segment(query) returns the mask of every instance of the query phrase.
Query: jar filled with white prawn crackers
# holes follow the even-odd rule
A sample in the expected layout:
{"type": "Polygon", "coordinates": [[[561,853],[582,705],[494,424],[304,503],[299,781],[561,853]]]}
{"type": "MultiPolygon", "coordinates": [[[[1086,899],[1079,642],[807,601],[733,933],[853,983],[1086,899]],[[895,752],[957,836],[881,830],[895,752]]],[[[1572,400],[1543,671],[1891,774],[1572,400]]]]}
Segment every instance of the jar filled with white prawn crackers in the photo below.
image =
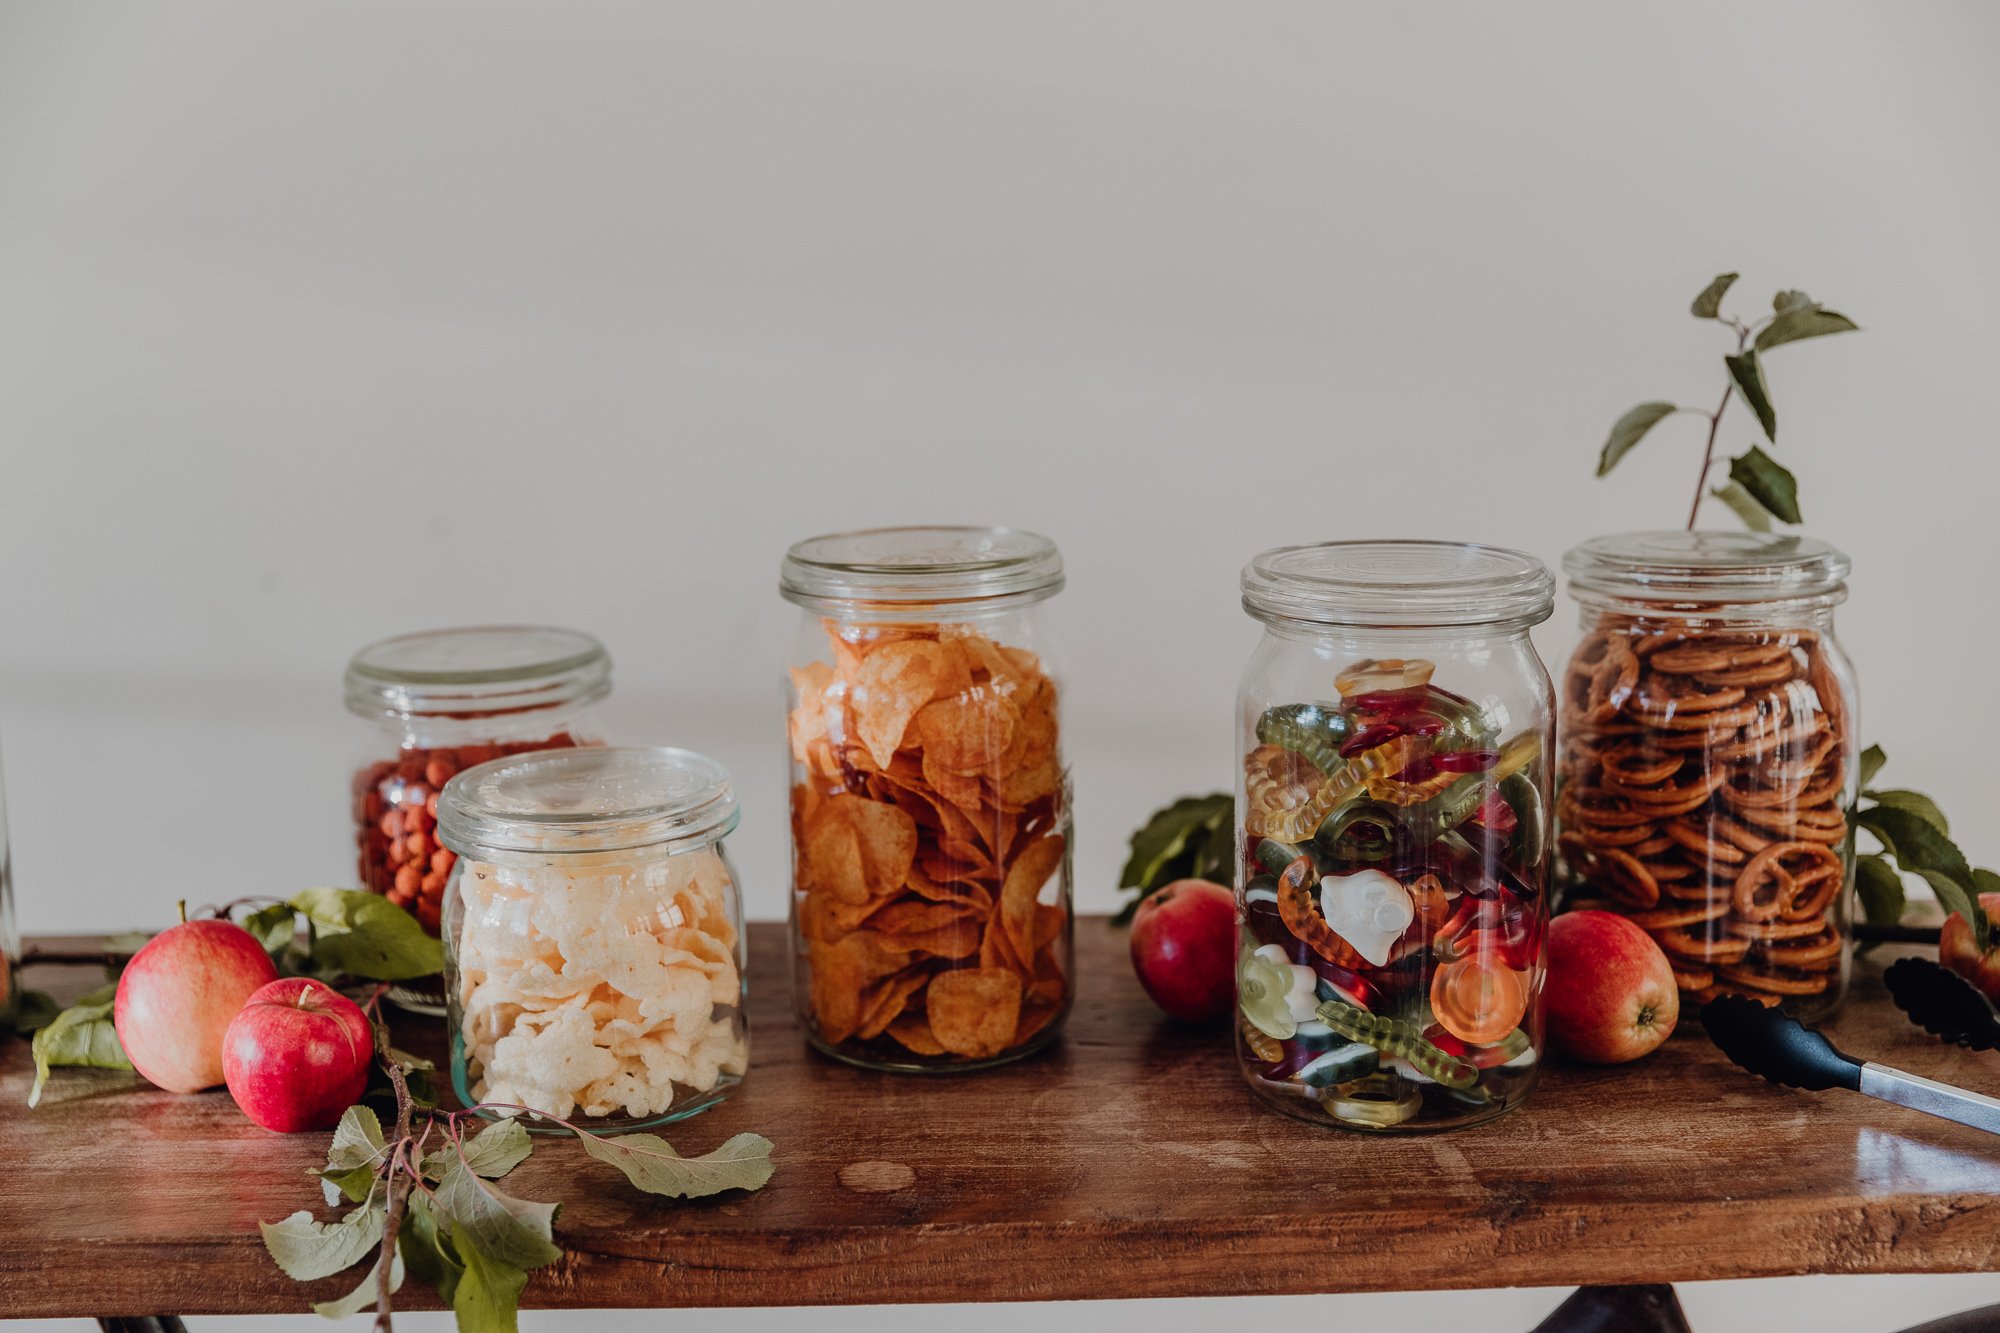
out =
{"type": "Polygon", "coordinates": [[[696,1113],[722,1100],[741,1080],[747,1064],[742,909],[723,841],[738,823],[738,806],[727,771],[705,756],[673,748],[586,748],[505,757],[464,771],[448,781],[439,800],[439,837],[458,856],[445,895],[443,923],[453,1088],[463,1104],[602,1132],[656,1125],[696,1113]]]}

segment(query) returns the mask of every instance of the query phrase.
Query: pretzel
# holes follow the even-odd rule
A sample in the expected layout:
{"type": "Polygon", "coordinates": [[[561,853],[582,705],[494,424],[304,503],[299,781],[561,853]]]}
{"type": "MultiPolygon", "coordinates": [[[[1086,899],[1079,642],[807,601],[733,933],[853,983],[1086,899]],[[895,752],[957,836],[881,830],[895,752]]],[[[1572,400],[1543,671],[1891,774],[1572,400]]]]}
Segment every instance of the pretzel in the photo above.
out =
{"type": "Polygon", "coordinates": [[[1648,931],[1667,953],[1684,996],[1695,1005],[1726,992],[1773,1004],[1824,995],[1843,972],[1846,950],[1841,899],[1849,877],[1847,799],[1853,763],[1843,664],[1814,631],[1741,628],[1695,615],[1685,617],[1604,615],[1566,671],[1558,845],[1582,885],[1569,896],[1623,914],[1648,931]]]}

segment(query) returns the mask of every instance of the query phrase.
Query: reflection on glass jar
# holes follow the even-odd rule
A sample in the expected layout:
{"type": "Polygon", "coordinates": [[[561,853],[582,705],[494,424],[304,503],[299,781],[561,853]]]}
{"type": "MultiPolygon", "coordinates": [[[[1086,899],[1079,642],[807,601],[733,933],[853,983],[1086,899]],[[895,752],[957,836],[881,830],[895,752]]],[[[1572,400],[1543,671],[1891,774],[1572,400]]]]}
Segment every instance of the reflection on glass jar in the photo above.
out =
{"type": "Polygon", "coordinates": [[[628,1129],[679,1119],[716,1103],[741,1081],[747,1062],[742,914],[737,884],[721,842],[738,821],[729,775],[714,761],[684,750],[589,748],[503,758],[468,770],[447,782],[440,805],[440,837],[458,855],[446,900],[444,935],[454,1091],[462,1101],[531,1109],[597,1130],[628,1129]]]}
{"type": "Polygon", "coordinates": [[[1262,1101],[1297,1117],[1367,1132],[1419,1131],[1475,1124],[1518,1105],[1536,1080],[1542,1048],[1541,990],[1545,966],[1553,701],[1551,684],[1527,633],[1551,613],[1553,580],[1541,562],[1517,552],[1447,542],[1349,542],[1269,550],[1243,570],[1243,606],[1266,627],[1239,688],[1238,1053],[1243,1074],[1262,1101]]]}
{"type": "Polygon", "coordinates": [[[1811,538],[1758,533],[1664,532],[1599,537],[1569,552],[1564,561],[1585,634],[1565,673],[1559,823],[1569,883],[1565,908],[1596,907],[1624,913],[1651,934],[1671,960],[1686,1010],[1724,992],[1786,1006],[1808,1022],[1833,1012],[1846,992],[1853,864],[1850,824],[1858,772],[1853,671],[1833,637],[1833,608],[1845,599],[1846,556],[1811,538]]]}
{"type": "Polygon", "coordinates": [[[792,934],[797,993],[809,1038],[820,1050],[861,1066],[900,1070],[977,1068],[1018,1058],[1053,1040],[1072,999],[1070,815],[1059,728],[1060,685],[1051,662],[1040,605],[1063,585],[1061,559],[1047,538],[1003,528],[907,528],[833,535],[798,543],[784,560],[782,594],[805,609],[788,692],[793,834],[792,934]]]}
{"type": "Polygon", "coordinates": [[[463,627],[404,635],[370,644],[351,659],[344,679],[348,710],[377,725],[350,784],[360,883],[412,912],[433,935],[440,930],[441,903],[454,858],[436,839],[437,793],[457,772],[503,756],[598,743],[588,708],[610,692],[610,661],[602,645],[591,636],[554,627],[463,627]]]}

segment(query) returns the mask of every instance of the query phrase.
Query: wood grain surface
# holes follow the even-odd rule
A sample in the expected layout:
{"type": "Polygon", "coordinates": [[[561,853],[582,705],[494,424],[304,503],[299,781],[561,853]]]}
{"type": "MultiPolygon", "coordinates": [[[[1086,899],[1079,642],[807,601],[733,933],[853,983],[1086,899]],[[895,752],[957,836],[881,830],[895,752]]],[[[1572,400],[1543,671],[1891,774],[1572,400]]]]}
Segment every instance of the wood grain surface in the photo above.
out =
{"type": "MultiPolygon", "coordinates": [[[[1635,1067],[1591,1069],[1553,1065],[1523,1110],[1474,1130],[1384,1141],[1299,1123],[1259,1108],[1240,1083],[1222,1031],[1189,1031],[1158,1017],[1130,976],[1124,934],[1090,917],[1078,922],[1079,1004],[1059,1045],[1022,1065],[972,1076],[891,1076],[852,1070],[810,1053],[792,1016],[782,927],[751,928],[752,1073],[732,1102],[666,1132],[684,1152],[706,1151],[737,1131],[758,1130],[776,1141],[777,1174],[761,1193],[679,1204],[647,1197],[566,1140],[544,1139],[511,1182],[526,1197],[566,1202],[555,1232],[567,1259],[534,1275],[523,1304],[548,1307],[763,1305],[1096,1298],[1654,1282],[1799,1274],[1986,1271],[2000,1261],[2000,1139],[1845,1093],[1801,1094],[1769,1086],[1728,1067],[1695,1030],[1635,1067]]],[[[120,1074],[63,1071],[36,1112],[23,1106],[31,1075],[26,1042],[0,1038],[0,1316],[293,1312],[352,1287],[352,1274],[307,1287],[283,1279],[262,1251],[255,1224],[319,1202],[306,1170],[322,1161],[325,1135],[271,1136],[243,1119],[224,1092],[170,1096],[120,1074]]],[[[1947,1050],[1906,1023],[1881,993],[1878,962],[1862,962],[1848,1008],[1827,1030],[1849,1052],[1987,1092],[2000,1091],[2000,1055],[1947,1050]]],[[[73,996],[101,978],[90,966],[30,965],[26,982],[73,996]]],[[[436,1046],[438,1024],[401,1018],[399,1040],[436,1046]]],[[[430,1303],[412,1287],[398,1301],[412,1309],[430,1303]]]]}

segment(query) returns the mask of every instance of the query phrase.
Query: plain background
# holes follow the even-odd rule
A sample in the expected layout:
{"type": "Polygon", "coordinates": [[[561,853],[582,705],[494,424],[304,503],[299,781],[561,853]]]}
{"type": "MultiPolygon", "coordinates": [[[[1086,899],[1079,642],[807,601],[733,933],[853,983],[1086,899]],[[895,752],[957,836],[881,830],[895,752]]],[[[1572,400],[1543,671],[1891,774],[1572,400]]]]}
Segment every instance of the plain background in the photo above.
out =
{"type": "MultiPolygon", "coordinates": [[[[1859,320],[1866,332],[1776,350],[1766,369],[1810,529],[1852,553],[1856,571],[1840,628],[1862,678],[1865,735],[1890,749],[1888,779],[1938,794],[1975,863],[2000,860],[1986,694],[1995,650],[1993,368],[2000,345],[1999,9],[1979,4],[1044,4],[115,4],[0,2],[0,568],[0,723],[22,927],[43,932],[160,923],[172,905],[350,879],[344,784],[365,738],[338,702],[341,665],[366,640],[432,625],[545,620],[599,633],[617,662],[610,734],[712,752],[738,773],[746,817],[733,844],[754,916],[783,911],[781,676],[796,614],[774,591],[786,544],[834,528],[927,520],[1014,523],[1055,537],[1072,580],[1053,608],[1069,672],[1067,742],[1078,793],[1078,902],[1107,910],[1130,827],[1173,795],[1227,785],[1234,678],[1255,637],[1234,583],[1248,555],[1284,541],[1406,535],[1515,544],[1551,560],[1591,533],[1682,522],[1702,441],[1696,420],[1668,421],[1606,482],[1591,474],[1608,423],[1640,399],[1714,402],[1724,337],[1685,308],[1713,272],[1744,272],[1731,307],[1760,314],[1776,288],[1800,286],[1859,320]]],[[[2000,1293],[1993,1283],[1887,1283],[1907,1320],[1818,1283],[1821,1328],[1877,1329],[2000,1293]]],[[[1558,664],[1575,638],[1567,602],[1537,640],[1558,664]]],[[[1701,1329],[1751,1328],[1758,1301],[1727,1299],[1701,1329]]],[[[1165,1327],[1209,1319],[1193,1303],[1143,1311],[1165,1327]]],[[[1738,410],[1720,444],[1740,453],[1756,429],[1738,410]]],[[[1391,1309],[1463,1311],[1434,1296],[1391,1309]]]]}

